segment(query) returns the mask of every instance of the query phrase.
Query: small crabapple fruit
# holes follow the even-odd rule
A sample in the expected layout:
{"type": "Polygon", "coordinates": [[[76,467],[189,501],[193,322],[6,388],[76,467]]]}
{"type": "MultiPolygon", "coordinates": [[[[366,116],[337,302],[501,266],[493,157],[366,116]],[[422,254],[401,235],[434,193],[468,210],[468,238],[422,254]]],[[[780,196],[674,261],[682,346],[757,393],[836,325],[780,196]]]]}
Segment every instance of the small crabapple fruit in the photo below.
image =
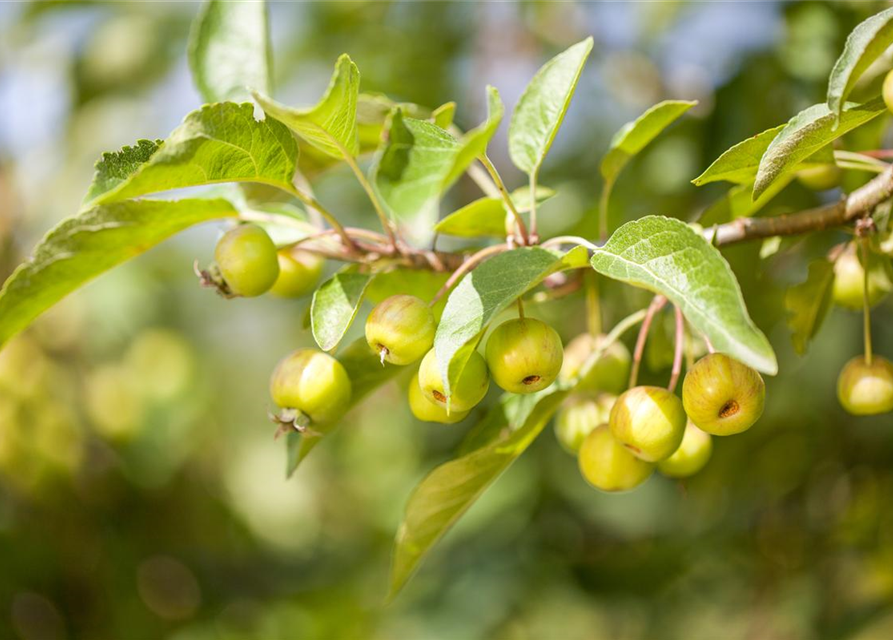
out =
{"type": "Polygon", "coordinates": [[[276,404],[284,408],[296,409],[307,415],[315,424],[323,424],[333,422],[343,415],[348,407],[352,391],[350,379],[342,364],[333,357],[323,352],[304,347],[289,354],[278,363],[271,377],[270,384],[271,397],[276,404]]]}
{"type": "Polygon", "coordinates": [[[882,357],[874,356],[870,365],[863,356],[857,356],[848,362],[842,370],[838,380],[837,391],[840,403],[847,412],[853,415],[875,415],[893,411],[893,363],[882,357]]]}
{"type": "Polygon", "coordinates": [[[287,298],[297,298],[307,295],[313,291],[320,279],[325,262],[323,258],[315,254],[297,249],[278,251],[279,276],[269,291],[274,295],[287,298]]]}
{"type": "Polygon", "coordinates": [[[588,434],[599,425],[608,423],[611,409],[616,400],[615,396],[608,394],[600,394],[594,397],[588,396],[574,396],[562,407],[556,415],[554,427],[557,439],[564,449],[573,454],[577,454],[583,441],[588,434]]]}
{"type": "Polygon", "coordinates": [[[278,278],[280,269],[275,245],[266,232],[255,224],[246,224],[227,231],[218,242],[215,249],[215,260],[226,285],[233,294],[246,297],[253,297],[261,295],[270,289],[278,278]]]}
{"type": "Polygon", "coordinates": [[[420,389],[426,399],[442,407],[449,407],[450,415],[454,412],[467,412],[480,402],[486,394],[489,387],[489,376],[484,358],[476,351],[472,352],[461,374],[451,390],[451,394],[448,403],[436,356],[435,350],[431,349],[422,360],[418,373],[420,389]]]}
{"type": "Polygon", "coordinates": [[[796,172],[796,178],[798,182],[808,189],[815,191],[826,191],[836,187],[839,184],[842,172],[838,166],[834,164],[823,164],[802,169],[796,172]]]}
{"type": "Polygon", "coordinates": [[[889,111],[893,113],[893,70],[887,73],[882,86],[882,93],[883,99],[889,111]]]}
{"type": "Polygon", "coordinates": [[[683,382],[683,404],[686,412],[693,423],[707,433],[719,436],[732,435],[748,430],[759,418],[763,412],[765,400],[765,384],[757,371],[724,354],[714,353],[701,358],[687,373],[683,382]]]}
{"type": "MultiPolygon", "coordinates": [[[[850,245],[837,259],[834,264],[833,300],[838,305],[851,310],[859,311],[863,309],[865,271],[853,245],[850,245]]],[[[871,255],[869,259],[868,284],[868,304],[872,307],[878,304],[893,288],[893,283],[882,258],[871,255]]]]}
{"type": "Polygon", "coordinates": [[[423,393],[419,384],[418,372],[416,373],[410,382],[408,392],[408,399],[411,411],[414,416],[421,421],[448,424],[458,423],[468,415],[469,411],[453,411],[448,414],[444,405],[434,403],[427,399],[423,393]]]}
{"type": "Polygon", "coordinates": [[[713,448],[711,435],[698,428],[689,420],[685,430],[682,442],[677,450],[668,458],[658,463],[658,470],[665,476],[675,478],[682,478],[692,476],[702,469],[709,460],[713,448]]]}
{"type": "Polygon", "coordinates": [[[486,345],[486,358],[489,371],[497,385],[506,391],[521,394],[532,393],[548,387],[557,377],[562,365],[563,351],[561,340],[557,332],[542,321],[530,318],[516,318],[502,323],[491,334],[486,345]]]}
{"type": "Polygon", "coordinates": [[[366,340],[371,348],[380,355],[382,361],[398,365],[405,365],[414,362],[426,354],[432,347],[436,330],[436,322],[432,311],[428,305],[418,297],[400,294],[392,296],[377,304],[367,318],[365,329],[366,340]]]}
{"type": "MultiPolygon", "coordinates": [[[[601,391],[616,395],[621,393],[626,387],[630,372],[631,358],[629,351],[621,341],[612,342],[591,369],[580,381],[577,386],[577,390],[601,391]]],[[[564,351],[564,359],[560,377],[563,381],[568,381],[575,377],[593,352],[606,339],[604,335],[595,337],[585,332],[569,342],[564,351]]]]}
{"type": "Polygon", "coordinates": [[[637,457],[648,462],[655,462],[668,458],[679,446],[683,438],[686,422],[686,417],[682,403],[676,395],[663,388],[650,386],[637,386],[620,395],[611,410],[609,424],[614,437],[637,457]]]}
{"type": "Polygon", "coordinates": [[[607,424],[602,424],[589,433],[582,442],[579,452],[578,462],[581,473],[586,481],[594,487],[603,491],[612,492],[628,491],[644,483],[653,473],[654,465],[638,458],[616,440],[607,424]]]}

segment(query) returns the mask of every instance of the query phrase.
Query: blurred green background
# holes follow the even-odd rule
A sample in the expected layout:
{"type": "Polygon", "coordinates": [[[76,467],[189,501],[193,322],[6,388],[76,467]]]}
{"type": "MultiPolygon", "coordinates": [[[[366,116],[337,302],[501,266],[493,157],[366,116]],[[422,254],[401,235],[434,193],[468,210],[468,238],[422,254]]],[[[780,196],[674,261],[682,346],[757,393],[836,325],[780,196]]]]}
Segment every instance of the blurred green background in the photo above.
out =
{"type": "MultiPolygon", "coordinates": [[[[683,484],[656,477],[630,495],[605,495],[589,489],[549,429],[443,541],[397,601],[384,608],[390,548],[407,496],[422,476],[450,456],[470,421],[451,427],[418,423],[411,417],[400,384],[390,384],[361,405],[286,483],[283,450],[266,418],[268,373],[284,352],[312,343],[301,322],[308,302],[267,299],[225,301],[197,286],[191,262],[210,260],[219,228],[212,225],[188,232],[99,279],[52,311],[0,353],[0,637],[27,639],[468,639],[880,639],[893,637],[893,417],[854,419],[841,412],[833,392],[839,367],[861,349],[860,315],[834,310],[808,356],[795,357],[784,322],[783,290],[805,277],[806,262],[846,236],[834,233],[783,245],[785,251],[761,261],[759,243],[727,250],[753,315],[778,350],[781,373],[769,381],[766,416],[745,435],[716,441],[714,458],[703,472],[683,484]]],[[[323,90],[337,55],[348,51],[363,73],[363,89],[430,106],[456,99],[459,126],[470,128],[484,116],[484,85],[497,85],[509,107],[547,57],[592,33],[596,46],[540,181],[560,192],[542,208],[543,232],[594,235],[600,156],[617,127],[662,98],[697,98],[700,105],[631,164],[613,193],[615,221],[656,213],[692,220],[724,192],[720,184],[697,190],[688,182],[727,147],[824,99],[828,74],[851,28],[886,4],[884,2],[506,3],[374,2],[272,3],[277,97],[292,103],[312,102],[323,90]]],[[[164,138],[199,101],[185,61],[186,40],[198,3],[36,3],[0,3],[0,276],[5,277],[53,223],[77,210],[99,153],[145,138],[164,138]]],[[[315,183],[319,198],[354,224],[375,225],[373,214],[346,172],[338,168],[315,183]]],[[[566,342],[585,329],[580,294],[530,310],[555,325],[566,342]]],[[[616,320],[649,300],[643,293],[608,285],[604,304],[607,320],[616,320]]],[[[893,357],[893,306],[889,300],[875,313],[875,350],[893,357]]],[[[658,328],[643,373],[645,380],[666,381],[668,343],[658,328]]],[[[767,214],[805,208],[821,199],[795,183],[769,205],[767,214]]],[[[851,150],[889,145],[890,117],[847,138],[851,150]]],[[[511,188],[523,182],[507,159],[504,124],[490,152],[511,188]]],[[[473,184],[464,180],[446,197],[443,213],[478,196],[473,184]]],[[[845,183],[850,189],[868,176],[852,174],[845,183]]]]}

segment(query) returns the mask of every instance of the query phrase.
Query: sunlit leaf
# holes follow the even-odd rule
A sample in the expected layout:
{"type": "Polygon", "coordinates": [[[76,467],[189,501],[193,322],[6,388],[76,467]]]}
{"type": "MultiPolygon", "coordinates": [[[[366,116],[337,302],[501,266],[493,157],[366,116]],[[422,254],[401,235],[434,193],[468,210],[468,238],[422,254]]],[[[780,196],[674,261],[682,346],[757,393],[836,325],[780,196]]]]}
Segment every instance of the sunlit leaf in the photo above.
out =
{"type": "Polygon", "coordinates": [[[390,597],[396,595],[414,573],[425,556],[430,550],[494,481],[521,455],[540,433],[566,397],[567,392],[551,388],[536,394],[535,403],[520,425],[507,436],[437,467],[417,487],[407,503],[404,519],[397,532],[392,564],[390,597]]]}
{"type": "Polygon", "coordinates": [[[314,339],[321,349],[328,352],[337,346],[352,323],[363,300],[366,288],[374,277],[370,274],[357,273],[352,267],[334,275],[328,280],[320,285],[313,296],[311,306],[311,326],[314,339]]]}
{"type": "Polygon", "coordinates": [[[498,129],[504,115],[504,106],[496,88],[487,86],[488,112],[487,118],[482,124],[463,135],[459,141],[460,148],[457,152],[450,170],[444,180],[444,190],[454,183],[475,160],[479,156],[485,153],[489,142],[498,129]]]}
{"type": "Polygon", "coordinates": [[[338,60],[329,85],[323,97],[314,107],[303,109],[292,108],[279,103],[261,92],[253,92],[255,98],[267,114],[285,124],[302,139],[324,153],[339,158],[345,155],[356,156],[359,151],[357,114],[360,77],[358,68],[345,53],[338,60]]]}
{"type": "Polygon", "coordinates": [[[727,181],[739,184],[753,184],[762,157],[766,150],[785,125],[780,125],[755,135],[733,146],[721,155],[699,176],[691,182],[698,186],[717,181],[727,181]]]}
{"type": "Polygon", "coordinates": [[[809,107],[790,120],[772,141],[761,158],[755,181],[753,199],[757,198],[787,171],[791,171],[801,162],[849,131],[871,120],[887,110],[881,97],[863,104],[846,103],[835,128],[835,116],[824,103],[809,107]]]}
{"type": "Polygon", "coordinates": [[[613,137],[608,151],[602,161],[600,167],[601,173],[606,182],[614,182],[619,174],[630,159],[639,153],[665,129],[687,111],[698,103],[695,101],[677,101],[669,100],[656,104],[635,120],[624,125],[613,137]]]}
{"type": "Polygon", "coordinates": [[[162,143],[161,140],[152,141],[143,139],[137,141],[136,145],[123,147],[120,151],[103,153],[101,159],[97,161],[93,180],[84,199],[85,204],[104,194],[127,180],[134,173],[155,153],[162,143]]]}
{"type": "Polygon", "coordinates": [[[189,114],[184,121],[146,162],[124,182],[99,196],[94,202],[99,203],[117,202],[144,195],[188,187],[228,182],[259,182],[289,189],[294,175],[297,147],[294,137],[284,125],[271,118],[261,121],[254,120],[253,107],[250,103],[216,103],[202,108],[189,114]]]}
{"type": "Polygon", "coordinates": [[[843,52],[836,62],[830,74],[827,97],[827,103],[831,113],[838,117],[843,109],[844,103],[858,80],[875,60],[881,56],[893,43],[893,7],[874,15],[861,23],[849,34],[843,52]]]}
{"type": "Polygon", "coordinates": [[[31,258],[17,268],[0,290],[0,345],[26,327],[38,316],[70,293],[102,273],[143,252],[180,231],[201,222],[235,216],[237,212],[229,202],[221,199],[191,199],[176,201],[142,200],[95,206],[65,220],[49,232],[35,249],[31,258]]]}
{"type": "MultiPolygon", "coordinates": [[[[507,236],[506,225],[506,219],[507,213],[504,201],[501,197],[483,197],[470,203],[445,217],[436,224],[434,228],[438,233],[460,237],[503,237],[507,236]]],[[[510,194],[511,198],[519,212],[529,211],[531,206],[530,191],[526,186],[516,190],[510,194]]],[[[537,202],[541,203],[553,196],[555,192],[551,189],[537,186],[537,202]]]]}
{"type": "Polygon", "coordinates": [[[785,296],[785,307],[788,312],[788,326],[792,332],[792,340],[795,351],[801,355],[805,355],[810,342],[820,329],[831,303],[834,279],[834,268],[832,263],[824,258],[810,263],[807,278],[804,282],[789,288],[785,296]]]}
{"type": "Polygon", "coordinates": [[[189,62],[195,84],[206,102],[216,102],[248,99],[248,88],[269,92],[272,85],[272,55],[267,22],[266,2],[231,2],[223,0],[209,0],[202,9],[193,26],[189,44],[189,62]]]}
{"type": "Polygon", "coordinates": [[[574,93],[583,67],[593,45],[594,40],[590,37],[572,46],[546,63],[536,74],[527,86],[514,110],[509,127],[509,151],[512,162],[521,170],[530,175],[537,173],[559,129],[574,93]]]}
{"type": "Polygon", "coordinates": [[[461,148],[460,142],[447,132],[432,123],[404,116],[403,109],[398,108],[393,114],[388,132],[387,141],[379,152],[373,171],[373,181],[382,200],[393,215],[400,219],[433,218],[447,177],[461,148]]]}
{"type": "Polygon", "coordinates": [[[521,295],[538,284],[549,275],[563,269],[578,268],[586,264],[586,250],[580,246],[564,254],[537,247],[515,249],[499,254],[484,262],[462,278],[450,295],[436,333],[434,346],[446,393],[449,397],[451,386],[462,372],[483,331],[496,315],[521,295]]]}
{"type": "Polygon", "coordinates": [[[777,362],[770,343],[749,317],[739,285],[730,267],[719,251],[687,225],[679,220],[658,216],[648,216],[623,225],[611,237],[603,248],[594,251],[591,262],[594,269],[606,276],[662,294],[681,309],[690,324],[709,339],[717,351],[725,353],[762,372],[773,375],[777,372],[777,362]]]}

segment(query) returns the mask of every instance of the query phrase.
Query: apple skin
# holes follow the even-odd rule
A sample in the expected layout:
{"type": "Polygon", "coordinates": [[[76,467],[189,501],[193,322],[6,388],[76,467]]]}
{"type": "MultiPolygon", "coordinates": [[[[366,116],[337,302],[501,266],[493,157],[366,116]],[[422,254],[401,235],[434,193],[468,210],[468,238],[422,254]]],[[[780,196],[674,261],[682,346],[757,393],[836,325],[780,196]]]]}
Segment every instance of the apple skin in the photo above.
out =
{"type": "Polygon", "coordinates": [[[517,318],[501,323],[489,336],[486,348],[486,359],[490,374],[497,385],[509,393],[527,394],[541,390],[552,384],[559,374],[563,360],[563,349],[560,337],[553,328],[540,320],[529,318],[517,318]]]}
{"type": "Polygon", "coordinates": [[[367,318],[365,329],[366,340],[373,351],[380,354],[384,361],[397,365],[407,365],[420,359],[430,350],[433,344],[437,326],[432,310],[424,301],[414,296],[401,294],[392,296],[377,304],[367,318]]]}
{"type": "Polygon", "coordinates": [[[765,384],[757,371],[724,354],[712,353],[699,360],[687,373],[683,382],[683,402],[686,412],[693,423],[708,434],[719,436],[734,435],[748,430],[762,415],[765,403],[765,384]]]}
{"type": "MultiPolygon", "coordinates": [[[[631,355],[623,342],[615,341],[609,346],[589,372],[579,382],[576,389],[582,391],[604,392],[615,395],[622,393],[627,388],[631,365],[631,355]]],[[[605,340],[605,335],[593,336],[585,332],[571,340],[565,348],[563,365],[560,374],[560,380],[568,381],[575,377],[596,347],[605,340]]]]}
{"type": "Polygon", "coordinates": [[[683,438],[686,422],[686,417],[682,403],[678,397],[664,388],[649,386],[637,386],[620,395],[612,408],[609,422],[612,433],[617,440],[637,457],[648,462],[655,462],[668,458],[679,446],[683,438]]]}
{"type": "Polygon", "coordinates": [[[858,356],[852,359],[844,366],[838,379],[837,392],[840,403],[848,413],[859,416],[883,414],[893,411],[893,363],[882,357],[874,355],[871,365],[867,364],[863,356],[858,356]]]}
{"type": "Polygon", "coordinates": [[[628,491],[637,487],[649,479],[654,470],[654,465],[638,458],[616,440],[607,424],[602,424],[587,435],[579,450],[578,463],[581,474],[588,483],[599,490],[607,492],[617,492],[628,491]]]}
{"type": "Polygon", "coordinates": [[[324,258],[309,252],[296,249],[294,250],[283,250],[278,253],[279,275],[269,292],[276,296],[286,298],[300,298],[312,292],[320,281],[325,262],[324,258]]]}
{"type": "Polygon", "coordinates": [[[244,224],[229,230],[221,237],[215,248],[215,261],[228,288],[235,295],[246,297],[256,297],[268,291],[275,283],[279,275],[279,264],[275,245],[267,233],[255,224],[244,224]]]}
{"type": "Polygon", "coordinates": [[[333,422],[342,416],[348,408],[352,392],[350,379],[342,364],[333,357],[323,352],[309,348],[296,350],[281,360],[275,368],[270,381],[270,392],[273,400],[279,407],[296,409],[307,415],[314,423],[324,424],[333,422]]]}
{"type": "Polygon", "coordinates": [[[658,463],[658,470],[665,476],[673,478],[683,478],[691,476],[699,472],[708,462],[712,454],[713,447],[711,435],[701,430],[688,420],[682,442],[677,450],[668,458],[658,463]]]}
{"type": "Polygon", "coordinates": [[[447,414],[445,407],[440,404],[436,404],[427,399],[420,388],[419,383],[418,373],[416,373],[410,382],[408,390],[408,401],[412,414],[419,420],[426,422],[432,422],[444,424],[451,424],[459,422],[468,415],[468,411],[461,412],[457,411],[453,411],[449,414],[447,414]]]}
{"type": "Polygon", "coordinates": [[[893,114],[893,71],[890,71],[885,77],[882,88],[882,96],[888,110],[893,114]]]}
{"type": "Polygon", "coordinates": [[[611,409],[616,400],[615,396],[608,394],[599,394],[595,396],[574,396],[569,399],[556,415],[554,427],[557,439],[563,448],[569,453],[574,455],[578,453],[584,439],[595,427],[608,422],[611,409]]]}
{"type": "MultiPolygon", "coordinates": [[[[862,311],[864,296],[864,277],[865,271],[853,245],[850,245],[837,259],[834,264],[834,280],[832,292],[834,303],[841,307],[855,311],[862,311]]],[[[888,272],[888,265],[884,264],[885,258],[872,254],[869,259],[868,296],[869,307],[874,307],[884,299],[893,288],[893,283],[888,272]]]]}
{"type": "MultiPolygon", "coordinates": [[[[473,351],[449,398],[449,413],[469,411],[483,399],[489,388],[490,379],[485,360],[477,351],[473,351]]],[[[419,370],[419,385],[425,398],[438,406],[447,407],[447,398],[445,394],[444,387],[434,349],[431,349],[422,360],[419,370]]]]}
{"type": "Polygon", "coordinates": [[[834,164],[824,164],[810,167],[797,171],[796,178],[798,182],[808,189],[815,191],[826,191],[834,188],[839,185],[842,173],[841,169],[834,164]]]}

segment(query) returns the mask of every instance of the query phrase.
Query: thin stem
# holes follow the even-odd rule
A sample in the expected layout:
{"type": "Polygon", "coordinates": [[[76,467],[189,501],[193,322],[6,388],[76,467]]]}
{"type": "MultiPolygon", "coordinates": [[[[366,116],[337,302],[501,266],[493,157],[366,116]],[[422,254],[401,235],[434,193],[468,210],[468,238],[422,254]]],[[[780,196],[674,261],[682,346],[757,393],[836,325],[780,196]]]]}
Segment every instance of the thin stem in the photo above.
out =
{"type": "Polygon", "coordinates": [[[833,153],[836,160],[840,160],[865,164],[874,164],[879,166],[882,168],[888,168],[889,165],[876,157],[873,156],[866,153],[860,153],[841,150],[835,150],[833,153]]]}
{"type": "Polygon", "coordinates": [[[601,319],[599,293],[599,279],[598,274],[594,271],[587,271],[585,276],[586,280],[586,298],[587,320],[587,327],[589,334],[593,337],[597,337],[601,332],[601,319]]]}
{"type": "Polygon", "coordinates": [[[887,166],[885,162],[880,165],[872,163],[838,161],[837,166],[841,168],[846,169],[870,172],[879,174],[884,172],[887,166]]]}
{"type": "Polygon", "coordinates": [[[481,169],[481,167],[475,164],[471,164],[466,171],[468,175],[478,186],[485,195],[489,197],[499,197],[500,193],[498,188],[493,182],[488,173],[481,169]]]}
{"type": "Polygon", "coordinates": [[[647,310],[636,342],[628,387],[631,388],[635,386],[637,380],[645,345],[650,327],[654,317],[659,310],[665,305],[667,301],[665,297],[661,295],[656,295],[651,302],[647,310]]]}
{"type": "Polygon", "coordinates": [[[569,236],[557,236],[547,240],[542,243],[542,247],[559,246],[565,244],[572,244],[585,247],[590,251],[595,251],[599,249],[599,246],[581,237],[567,235],[569,236]]]}
{"type": "Polygon", "coordinates": [[[609,200],[613,186],[613,181],[606,181],[601,192],[599,202],[599,239],[603,242],[607,239],[608,231],[609,200]]]}
{"type": "Polygon", "coordinates": [[[472,255],[455,270],[441,288],[432,299],[429,305],[433,307],[439,300],[444,295],[457,283],[459,279],[489,257],[504,251],[509,248],[507,244],[491,245],[483,249],[472,255]]]}
{"type": "Polygon", "coordinates": [[[358,249],[356,245],[348,235],[345,229],[337,219],[314,198],[293,186],[289,185],[291,187],[288,191],[304,204],[309,207],[317,211],[341,237],[345,246],[349,253],[354,254],[358,253],[358,249]]]}
{"type": "Polygon", "coordinates": [[[863,319],[864,341],[865,361],[867,365],[871,366],[873,357],[872,350],[869,295],[869,262],[868,237],[863,237],[860,241],[860,247],[862,255],[863,267],[863,319]]]}
{"type": "Polygon", "coordinates": [[[667,389],[672,393],[674,392],[680,376],[683,357],[683,348],[685,343],[684,334],[684,319],[681,311],[679,307],[674,305],[675,317],[675,344],[674,357],[671,376],[667,389]]]}
{"type": "Polygon", "coordinates": [[[535,195],[537,186],[537,172],[535,169],[530,175],[529,180],[530,204],[530,227],[527,244],[538,244],[539,240],[537,222],[537,204],[535,195]]]}
{"type": "Polygon", "coordinates": [[[517,299],[518,312],[520,320],[524,320],[525,318],[524,308],[522,298],[520,295],[517,299]]]}
{"type": "MultiPolygon", "coordinates": [[[[522,217],[516,207],[502,179],[495,167],[489,159],[485,152],[478,157],[478,159],[487,171],[497,188],[507,208],[514,218],[518,231],[520,237],[524,245],[528,245],[530,240],[526,226],[522,217]]],[[[535,201],[535,194],[531,191],[530,198],[535,201]]]]}
{"type": "Polygon", "coordinates": [[[390,220],[385,212],[377,195],[353,156],[342,147],[340,143],[337,143],[342,150],[342,154],[346,162],[351,169],[370,200],[378,216],[383,229],[388,236],[391,248],[396,250],[397,246],[397,238],[390,220]]]}

